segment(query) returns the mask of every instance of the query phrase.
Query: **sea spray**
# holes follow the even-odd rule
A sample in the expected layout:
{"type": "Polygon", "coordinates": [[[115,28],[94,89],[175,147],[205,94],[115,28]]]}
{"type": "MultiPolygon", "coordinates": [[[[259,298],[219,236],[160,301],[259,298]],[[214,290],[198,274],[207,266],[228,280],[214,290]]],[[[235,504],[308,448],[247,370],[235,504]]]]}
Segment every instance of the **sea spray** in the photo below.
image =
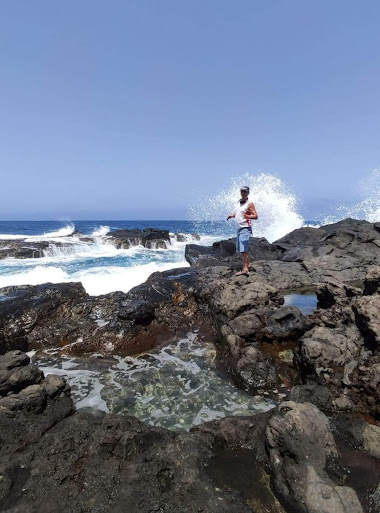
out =
{"type": "Polygon", "coordinates": [[[336,210],[323,218],[322,224],[330,224],[346,218],[351,218],[367,220],[372,223],[380,221],[380,169],[374,169],[370,174],[361,179],[358,185],[358,200],[353,203],[343,203],[337,206],[336,210]]]}
{"type": "Polygon", "coordinates": [[[94,237],[103,237],[110,231],[110,227],[105,225],[102,225],[100,226],[92,232],[91,236],[94,237]]]}
{"type": "MultiPolygon", "coordinates": [[[[302,216],[298,213],[296,196],[280,178],[274,175],[262,173],[258,174],[245,173],[239,176],[233,177],[229,186],[215,194],[202,199],[189,208],[189,217],[196,223],[204,221],[211,221],[217,224],[226,219],[227,214],[233,212],[240,195],[240,187],[247,184],[250,188],[250,200],[254,203],[258,213],[258,220],[253,223],[253,235],[259,237],[264,237],[271,242],[285,235],[294,229],[302,227],[304,223],[302,216]]],[[[236,232],[236,227],[231,221],[229,226],[224,229],[232,235],[236,232]]]]}

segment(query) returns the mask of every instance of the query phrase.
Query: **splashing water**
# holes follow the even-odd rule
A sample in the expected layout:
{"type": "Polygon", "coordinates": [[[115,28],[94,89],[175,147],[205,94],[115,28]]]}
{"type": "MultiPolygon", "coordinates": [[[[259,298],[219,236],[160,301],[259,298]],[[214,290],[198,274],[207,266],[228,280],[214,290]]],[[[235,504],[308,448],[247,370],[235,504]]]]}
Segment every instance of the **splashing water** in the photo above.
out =
{"type": "Polygon", "coordinates": [[[329,224],[334,223],[346,218],[364,219],[372,223],[380,221],[380,169],[374,169],[370,174],[359,182],[359,201],[353,204],[343,204],[338,206],[335,213],[324,218],[322,224],[329,224]]]}
{"type": "Polygon", "coordinates": [[[70,236],[74,233],[75,229],[75,224],[69,224],[59,229],[50,232],[46,232],[41,235],[14,234],[0,234],[0,240],[10,240],[25,239],[25,241],[39,241],[62,238],[70,236]]]}
{"type": "Polygon", "coordinates": [[[110,227],[105,225],[101,225],[101,226],[93,231],[91,235],[93,237],[101,237],[106,236],[106,234],[110,231],[110,227]]]}
{"type": "MultiPolygon", "coordinates": [[[[259,217],[253,224],[253,236],[264,237],[271,242],[304,225],[303,217],[297,212],[297,203],[296,196],[289,189],[281,179],[274,175],[262,173],[255,175],[247,173],[231,179],[231,185],[214,196],[204,198],[189,209],[189,217],[195,222],[209,221],[218,222],[225,220],[227,215],[235,210],[236,204],[239,199],[241,186],[246,185],[250,187],[250,199],[255,205],[259,217]]],[[[224,229],[232,235],[236,232],[236,228],[232,220],[230,226],[224,229]]]]}

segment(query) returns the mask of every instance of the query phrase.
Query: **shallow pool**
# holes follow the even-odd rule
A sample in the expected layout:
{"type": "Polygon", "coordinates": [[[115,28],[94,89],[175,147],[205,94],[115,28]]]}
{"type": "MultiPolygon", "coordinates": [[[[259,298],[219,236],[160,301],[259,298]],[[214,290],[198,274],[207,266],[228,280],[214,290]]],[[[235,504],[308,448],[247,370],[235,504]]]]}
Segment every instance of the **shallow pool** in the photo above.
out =
{"type": "Polygon", "coordinates": [[[272,408],[276,403],[263,396],[252,396],[234,386],[230,379],[221,375],[216,368],[216,353],[213,344],[194,333],[188,335],[157,350],[137,357],[117,357],[104,358],[97,355],[87,358],[75,358],[59,355],[59,348],[47,350],[41,355],[35,355],[33,359],[46,374],[58,374],[64,376],[71,386],[73,399],[78,409],[89,408],[102,411],[135,416],[147,424],[161,426],[170,429],[188,429],[204,422],[235,415],[251,415],[272,408]]]}
{"type": "Polygon", "coordinates": [[[309,315],[313,313],[317,307],[317,297],[314,291],[308,291],[306,292],[291,292],[285,295],[284,296],[284,306],[295,306],[305,315],[309,315]]]}

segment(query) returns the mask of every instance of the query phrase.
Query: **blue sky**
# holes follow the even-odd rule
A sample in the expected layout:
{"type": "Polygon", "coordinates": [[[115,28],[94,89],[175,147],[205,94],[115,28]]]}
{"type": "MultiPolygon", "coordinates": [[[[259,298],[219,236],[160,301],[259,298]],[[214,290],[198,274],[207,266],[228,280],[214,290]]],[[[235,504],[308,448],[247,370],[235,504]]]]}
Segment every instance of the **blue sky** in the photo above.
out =
{"type": "Polygon", "coordinates": [[[296,192],[306,210],[336,199],[354,199],[359,178],[380,165],[380,57],[380,2],[342,0],[288,1],[116,0],[40,1],[21,0],[0,2],[0,219],[184,218],[187,206],[201,193],[212,194],[227,184],[231,176],[248,172],[276,173],[296,192]]]}

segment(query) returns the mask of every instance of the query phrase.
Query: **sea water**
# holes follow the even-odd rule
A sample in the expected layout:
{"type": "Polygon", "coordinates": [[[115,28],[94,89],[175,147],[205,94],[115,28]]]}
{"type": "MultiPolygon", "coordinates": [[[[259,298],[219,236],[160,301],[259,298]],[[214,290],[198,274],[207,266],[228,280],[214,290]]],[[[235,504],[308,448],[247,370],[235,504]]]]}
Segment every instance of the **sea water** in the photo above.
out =
{"type": "Polygon", "coordinates": [[[87,409],[135,416],[145,423],[170,429],[187,429],[205,422],[235,415],[251,415],[273,408],[275,403],[264,396],[253,396],[235,387],[229,378],[217,370],[215,349],[214,344],[192,332],[186,336],[170,343],[154,351],[135,357],[121,357],[105,358],[95,354],[88,358],[59,357],[59,348],[47,350],[31,357],[46,374],[58,374],[65,377],[70,385],[73,399],[77,409],[87,409]]]}

